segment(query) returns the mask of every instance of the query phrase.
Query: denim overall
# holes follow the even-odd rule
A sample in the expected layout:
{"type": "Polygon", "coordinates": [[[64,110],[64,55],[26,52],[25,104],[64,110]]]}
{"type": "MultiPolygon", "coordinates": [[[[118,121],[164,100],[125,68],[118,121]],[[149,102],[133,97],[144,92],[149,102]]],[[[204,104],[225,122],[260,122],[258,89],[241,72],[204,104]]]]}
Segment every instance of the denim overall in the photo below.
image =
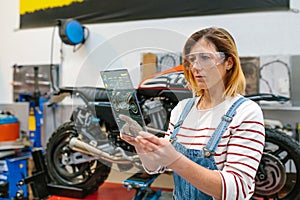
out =
{"type": "MultiPolygon", "coordinates": [[[[213,155],[223,134],[234,116],[236,112],[237,107],[248,99],[244,97],[240,97],[237,101],[234,102],[227,112],[222,118],[222,120],[216,129],[206,145],[202,150],[189,149],[185,147],[181,144],[176,141],[176,136],[179,131],[181,125],[183,121],[194,104],[196,98],[189,99],[178,121],[174,126],[174,130],[170,138],[170,140],[177,151],[181,153],[191,160],[204,167],[213,170],[217,170],[217,168],[213,155]]],[[[174,175],[174,186],[173,199],[178,200],[212,200],[213,198],[202,192],[193,186],[191,184],[174,172],[173,177],[174,175]]]]}

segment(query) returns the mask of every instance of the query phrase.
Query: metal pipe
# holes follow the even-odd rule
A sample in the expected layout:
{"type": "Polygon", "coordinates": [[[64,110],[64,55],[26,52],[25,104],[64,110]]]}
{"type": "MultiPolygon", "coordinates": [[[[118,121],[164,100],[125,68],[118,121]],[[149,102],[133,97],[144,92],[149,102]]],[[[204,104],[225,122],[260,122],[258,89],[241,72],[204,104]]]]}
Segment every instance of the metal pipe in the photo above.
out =
{"type": "MultiPolygon", "coordinates": [[[[124,157],[122,153],[116,156],[103,151],[93,146],[82,141],[77,138],[74,137],[70,139],[69,146],[72,150],[76,151],[89,155],[108,161],[113,163],[122,164],[136,164],[131,162],[135,161],[134,160],[138,161],[139,159],[138,155],[134,155],[130,157],[130,159],[124,157]]],[[[119,151],[121,150],[119,149],[118,149],[119,151]]]]}

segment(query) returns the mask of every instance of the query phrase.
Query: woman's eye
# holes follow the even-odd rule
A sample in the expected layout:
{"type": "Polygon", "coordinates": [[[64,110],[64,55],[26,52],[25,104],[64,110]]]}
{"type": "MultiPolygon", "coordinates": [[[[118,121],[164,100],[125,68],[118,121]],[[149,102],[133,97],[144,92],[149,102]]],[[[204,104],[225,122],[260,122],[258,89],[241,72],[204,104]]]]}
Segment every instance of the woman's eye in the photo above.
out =
{"type": "Polygon", "coordinates": [[[201,60],[208,61],[206,60],[211,60],[211,57],[206,55],[202,55],[201,58],[201,60]]]}
{"type": "Polygon", "coordinates": [[[196,57],[194,56],[189,56],[188,59],[191,63],[196,62],[196,57]]]}

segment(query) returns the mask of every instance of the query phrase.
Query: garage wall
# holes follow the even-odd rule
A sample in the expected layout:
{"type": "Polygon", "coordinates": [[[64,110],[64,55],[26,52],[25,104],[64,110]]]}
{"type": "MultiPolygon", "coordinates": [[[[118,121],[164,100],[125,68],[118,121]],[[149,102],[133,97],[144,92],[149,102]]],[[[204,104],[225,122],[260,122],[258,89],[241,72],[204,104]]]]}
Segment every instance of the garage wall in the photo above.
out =
{"type": "MultiPolygon", "coordinates": [[[[21,65],[44,64],[49,64],[51,52],[53,53],[53,62],[61,64],[61,85],[67,86],[80,85],[89,85],[94,86],[101,85],[101,80],[99,80],[99,71],[103,69],[126,67],[134,77],[134,83],[137,84],[140,80],[140,68],[141,54],[147,52],[180,52],[186,38],[195,31],[204,27],[213,26],[220,26],[225,28],[231,32],[235,38],[241,56],[284,55],[300,55],[300,13],[296,13],[291,11],[282,11],[258,13],[249,13],[194,17],[177,18],[156,20],[137,21],[117,23],[86,25],[90,31],[90,35],[85,45],[75,52],[71,46],[62,45],[58,36],[58,31],[55,27],[23,30],[18,30],[19,0],[12,0],[10,1],[0,1],[1,38],[0,36],[0,103],[8,103],[12,102],[12,66],[15,64],[21,65]],[[54,32],[53,43],[51,38],[54,32]],[[52,44],[53,46],[53,52],[51,49],[52,44]]],[[[296,9],[300,9],[300,2],[295,0],[291,0],[291,8],[296,9]]]]}

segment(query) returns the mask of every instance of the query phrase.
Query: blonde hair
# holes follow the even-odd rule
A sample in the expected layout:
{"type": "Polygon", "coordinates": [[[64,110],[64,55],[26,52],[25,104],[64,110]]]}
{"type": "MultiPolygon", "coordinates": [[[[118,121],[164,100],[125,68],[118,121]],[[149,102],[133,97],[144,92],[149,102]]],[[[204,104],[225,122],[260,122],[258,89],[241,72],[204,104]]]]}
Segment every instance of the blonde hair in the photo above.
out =
{"type": "Polygon", "coordinates": [[[200,39],[204,39],[214,44],[218,52],[224,52],[226,61],[230,56],[233,61],[233,65],[231,69],[227,71],[224,83],[225,88],[224,97],[230,96],[234,96],[237,94],[244,94],[245,92],[246,83],[245,79],[240,62],[235,42],[233,38],[226,30],[221,28],[211,27],[198,31],[191,35],[185,44],[183,51],[183,58],[184,74],[187,81],[190,87],[193,91],[196,96],[201,96],[205,90],[198,88],[194,77],[189,69],[191,64],[185,59],[185,55],[189,54],[191,49],[200,39]]]}

